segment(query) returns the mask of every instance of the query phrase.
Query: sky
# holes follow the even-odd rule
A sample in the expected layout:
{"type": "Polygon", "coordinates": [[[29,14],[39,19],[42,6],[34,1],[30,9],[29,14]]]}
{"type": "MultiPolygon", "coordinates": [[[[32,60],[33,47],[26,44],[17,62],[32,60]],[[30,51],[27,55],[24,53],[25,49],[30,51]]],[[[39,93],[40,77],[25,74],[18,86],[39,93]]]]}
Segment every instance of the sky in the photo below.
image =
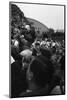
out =
{"type": "Polygon", "coordinates": [[[53,28],[55,30],[64,30],[64,6],[49,5],[42,5],[30,4],[16,3],[15,3],[23,12],[26,17],[34,19],[42,23],[48,27],[49,28],[53,28]]]}

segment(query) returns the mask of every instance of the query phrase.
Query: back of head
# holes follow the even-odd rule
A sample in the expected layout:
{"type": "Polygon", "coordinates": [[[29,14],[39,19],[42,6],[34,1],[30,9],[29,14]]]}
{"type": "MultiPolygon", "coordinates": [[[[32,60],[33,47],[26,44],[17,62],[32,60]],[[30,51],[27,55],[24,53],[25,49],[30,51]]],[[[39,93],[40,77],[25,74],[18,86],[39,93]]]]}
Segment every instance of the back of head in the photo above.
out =
{"type": "Polygon", "coordinates": [[[51,57],[51,53],[50,49],[48,49],[44,47],[45,48],[41,47],[43,48],[40,48],[41,54],[47,58],[50,59],[51,57]]]}
{"type": "Polygon", "coordinates": [[[52,64],[49,61],[46,62],[46,60],[43,60],[44,58],[40,59],[40,56],[37,58],[34,59],[33,62],[30,64],[30,70],[33,73],[33,79],[34,81],[37,84],[37,86],[39,86],[39,87],[44,87],[45,85],[48,84],[51,80],[53,73],[54,70],[52,64]],[[47,63],[48,62],[48,63],[47,63]]]}

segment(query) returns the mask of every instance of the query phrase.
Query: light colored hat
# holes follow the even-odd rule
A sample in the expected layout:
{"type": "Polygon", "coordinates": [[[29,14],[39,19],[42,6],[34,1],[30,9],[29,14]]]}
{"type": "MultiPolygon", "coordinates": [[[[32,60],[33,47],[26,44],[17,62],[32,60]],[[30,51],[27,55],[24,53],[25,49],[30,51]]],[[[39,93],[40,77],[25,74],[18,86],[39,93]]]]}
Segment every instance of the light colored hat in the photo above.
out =
{"type": "Polygon", "coordinates": [[[19,54],[23,56],[30,57],[32,55],[32,51],[28,49],[24,50],[19,54]]]}

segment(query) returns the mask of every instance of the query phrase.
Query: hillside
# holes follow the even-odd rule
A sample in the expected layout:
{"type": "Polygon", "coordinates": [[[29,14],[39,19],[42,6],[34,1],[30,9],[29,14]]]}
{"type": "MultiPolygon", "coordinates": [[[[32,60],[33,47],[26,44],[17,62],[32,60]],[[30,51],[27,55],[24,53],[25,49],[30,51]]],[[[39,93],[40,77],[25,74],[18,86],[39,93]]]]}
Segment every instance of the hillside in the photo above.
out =
{"type": "Polygon", "coordinates": [[[28,18],[26,19],[30,22],[32,22],[32,26],[35,27],[35,30],[39,29],[40,33],[44,32],[48,32],[49,30],[47,27],[47,26],[36,20],[34,19],[28,18]]]}

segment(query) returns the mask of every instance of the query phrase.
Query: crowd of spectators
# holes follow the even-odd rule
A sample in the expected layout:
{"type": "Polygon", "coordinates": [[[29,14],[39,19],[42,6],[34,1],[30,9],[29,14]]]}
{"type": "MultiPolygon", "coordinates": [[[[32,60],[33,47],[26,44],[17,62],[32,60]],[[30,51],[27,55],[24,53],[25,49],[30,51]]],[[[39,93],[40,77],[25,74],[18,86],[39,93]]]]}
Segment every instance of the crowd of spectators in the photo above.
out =
{"type": "Polygon", "coordinates": [[[12,11],[11,12],[11,46],[11,84],[11,91],[12,97],[25,96],[34,96],[41,95],[64,94],[65,92],[65,42],[64,38],[62,41],[57,40],[53,40],[52,38],[47,36],[37,37],[36,35],[37,33],[33,27],[32,28],[30,24],[27,20],[24,15],[21,11],[16,5],[12,4],[11,7],[12,11]],[[55,88],[57,89],[54,89],[55,88]]]}

